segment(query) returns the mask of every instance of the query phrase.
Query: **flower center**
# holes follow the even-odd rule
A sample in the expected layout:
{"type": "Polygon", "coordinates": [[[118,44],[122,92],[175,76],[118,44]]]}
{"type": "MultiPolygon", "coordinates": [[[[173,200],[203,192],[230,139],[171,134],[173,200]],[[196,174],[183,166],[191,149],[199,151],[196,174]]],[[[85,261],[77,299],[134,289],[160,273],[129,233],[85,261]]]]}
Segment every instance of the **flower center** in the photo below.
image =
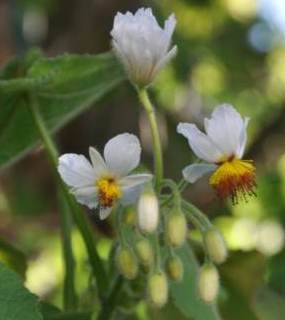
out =
{"type": "Polygon", "coordinates": [[[248,194],[250,196],[255,195],[254,189],[256,185],[255,180],[255,167],[252,160],[243,160],[232,158],[220,164],[217,170],[213,174],[210,178],[210,183],[214,188],[220,198],[224,199],[228,197],[231,197],[233,204],[236,204],[240,198],[243,198],[246,202],[248,194]]]}
{"type": "Polygon", "coordinates": [[[113,207],[115,203],[122,195],[121,189],[116,180],[114,177],[103,177],[99,179],[98,179],[96,183],[96,187],[98,188],[98,196],[99,204],[103,207],[113,207]]]}

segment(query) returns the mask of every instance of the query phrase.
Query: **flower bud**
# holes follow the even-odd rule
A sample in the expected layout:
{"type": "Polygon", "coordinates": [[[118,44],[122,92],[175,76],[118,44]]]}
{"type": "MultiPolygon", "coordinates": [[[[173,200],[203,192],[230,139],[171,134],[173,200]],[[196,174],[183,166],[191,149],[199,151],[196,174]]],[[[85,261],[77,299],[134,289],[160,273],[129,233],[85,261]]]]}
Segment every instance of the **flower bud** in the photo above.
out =
{"type": "Polygon", "coordinates": [[[219,275],[217,270],[215,266],[211,264],[206,264],[201,268],[198,283],[199,296],[204,302],[209,303],[213,302],[216,298],[219,290],[219,275]]]}
{"type": "Polygon", "coordinates": [[[227,256],[227,250],[224,239],[223,238],[221,234],[217,229],[213,228],[209,230],[208,230],[204,236],[204,241],[206,249],[211,259],[214,263],[220,264],[224,262],[226,260],[227,256]]]}
{"type": "Polygon", "coordinates": [[[183,213],[179,212],[179,213],[171,213],[167,221],[166,230],[166,235],[168,243],[172,246],[177,247],[181,246],[184,242],[186,238],[187,234],[187,224],[186,219],[183,213]]]}
{"type": "Polygon", "coordinates": [[[133,252],[130,248],[126,247],[119,247],[118,249],[116,258],[117,266],[121,274],[126,278],[130,280],[135,279],[138,273],[138,265],[137,260],[133,252]]]}
{"type": "Polygon", "coordinates": [[[143,240],[139,240],[136,244],[136,252],[140,262],[146,269],[148,271],[153,264],[154,260],[154,253],[152,247],[150,243],[147,239],[141,239],[143,240]]]}
{"type": "Polygon", "coordinates": [[[150,8],[141,8],[134,14],[127,12],[126,14],[118,13],[115,18],[113,28],[111,32],[112,40],[112,45],[117,56],[123,64],[128,74],[131,81],[135,84],[141,86],[146,86],[151,83],[162,68],[176,55],[177,47],[175,46],[171,48],[171,39],[176,23],[175,15],[172,15],[165,21],[164,28],[161,28],[154,17],[150,8]]]}
{"type": "Polygon", "coordinates": [[[168,297],[168,284],[167,279],[164,273],[160,272],[159,272],[150,276],[149,280],[148,281],[148,292],[149,298],[151,302],[155,306],[159,308],[163,306],[167,303],[168,297]]]}
{"type": "Polygon", "coordinates": [[[148,190],[144,192],[143,192],[140,197],[138,203],[138,225],[141,231],[143,232],[150,233],[155,231],[158,225],[159,215],[159,207],[158,200],[153,190],[148,190]]]}
{"type": "Polygon", "coordinates": [[[168,277],[172,280],[175,281],[180,281],[183,277],[184,269],[183,264],[180,258],[176,256],[175,256],[167,259],[166,265],[166,269],[168,277]]]}

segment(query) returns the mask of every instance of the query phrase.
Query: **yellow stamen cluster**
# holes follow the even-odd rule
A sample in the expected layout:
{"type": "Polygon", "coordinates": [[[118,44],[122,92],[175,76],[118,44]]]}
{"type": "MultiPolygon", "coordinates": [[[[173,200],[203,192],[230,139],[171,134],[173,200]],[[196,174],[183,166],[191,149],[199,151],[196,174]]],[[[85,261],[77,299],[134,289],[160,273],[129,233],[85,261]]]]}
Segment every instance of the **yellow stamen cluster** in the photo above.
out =
{"type": "Polygon", "coordinates": [[[98,198],[100,206],[105,207],[113,207],[116,201],[122,196],[122,192],[120,187],[114,177],[103,177],[99,179],[98,179],[96,183],[96,187],[98,188],[98,198]]]}
{"type": "Polygon", "coordinates": [[[223,199],[228,197],[232,198],[233,203],[237,203],[239,196],[246,198],[246,195],[254,195],[255,179],[255,167],[252,161],[246,160],[242,160],[234,158],[232,159],[230,159],[220,164],[217,170],[213,174],[210,178],[210,184],[214,187],[217,192],[218,196],[223,199]]]}

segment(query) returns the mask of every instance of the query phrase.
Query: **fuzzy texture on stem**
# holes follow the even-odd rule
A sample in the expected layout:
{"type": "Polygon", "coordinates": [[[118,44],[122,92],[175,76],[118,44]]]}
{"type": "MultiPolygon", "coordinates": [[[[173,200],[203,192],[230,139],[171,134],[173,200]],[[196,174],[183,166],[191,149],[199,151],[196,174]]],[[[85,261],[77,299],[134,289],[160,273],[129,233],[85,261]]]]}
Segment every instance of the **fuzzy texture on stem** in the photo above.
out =
{"type": "Polygon", "coordinates": [[[154,161],[156,184],[156,190],[159,191],[162,178],[163,178],[163,167],[162,150],[159,132],[158,126],[153,106],[149,98],[148,93],[146,89],[140,89],[142,90],[138,90],[138,93],[139,99],[143,106],[147,114],[147,115],[151,129],[153,146],[154,157],[154,161]]]}
{"type": "MultiPolygon", "coordinates": [[[[53,169],[55,175],[57,179],[59,185],[70,208],[73,215],[74,220],[77,225],[85,244],[93,274],[97,282],[99,294],[101,298],[104,296],[108,284],[107,277],[100,258],[96,250],[94,238],[92,229],[85,216],[62,181],[57,171],[58,160],[58,153],[54,144],[50,136],[40,113],[39,109],[38,102],[35,96],[32,93],[28,95],[28,104],[34,124],[37,129],[42,142],[45,148],[53,169]]],[[[70,281],[74,281],[71,278],[70,281]]]]}
{"type": "Polygon", "coordinates": [[[73,253],[72,244],[72,218],[70,214],[69,208],[66,202],[62,191],[59,191],[60,211],[60,220],[62,239],[62,249],[63,259],[65,263],[65,271],[63,299],[64,309],[67,310],[76,310],[77,306],[77,301],[78,299],[76,293],[74,280],[75,278],[75,270],[76,266],[73,253]]]}

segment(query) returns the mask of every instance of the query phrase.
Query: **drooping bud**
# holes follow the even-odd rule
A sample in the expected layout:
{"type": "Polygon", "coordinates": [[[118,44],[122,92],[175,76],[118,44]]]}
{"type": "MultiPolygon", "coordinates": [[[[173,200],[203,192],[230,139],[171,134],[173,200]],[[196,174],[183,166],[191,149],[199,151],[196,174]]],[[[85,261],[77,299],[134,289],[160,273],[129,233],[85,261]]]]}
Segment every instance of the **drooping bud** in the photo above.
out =
{"type": "Polygon", "coordinates": [[[198,285],[199,295],[200,297],[204,302],[209,303],[213,302],[216,298],[219,290],[219,276],[218,272],[216,268],[213,264],[205,264],[205,265],[201,267],[199,277],[198,285]]]}
{"type": "Polygon", "coordinates": [[[154,253],[151,245],[148,239],[140,239],[136,244],[136,252],[139,259],[139,260],[145,269],[148,271],[153,264],[154,260],[154,253]]]}
{"type": "Polygon", "coordinates": [[[138,225],[141,231],[147,233],[151,233],[155,231],[158,225],[159,215],[159,205],[157,197],[154,192],[152,188],[147,188],[141,195],[138,202],[138,225]]]}
{"type": "Polygon", "coordinates": [[[177,247],[181,246],[184,242],[186,238],[187,234],[187,222],[185,217],[183,213],[181,212],[174,212],[176,213],[171,213],[167,221],[166,228],[166,235],[168,243],[172,246],[177,247]]]}
{"type": "Polygon", "coordinates": [[[222,235],[217,229],[213,228],[212,228],[205,233],[204,237],[204,241],[206,249],[211,259],[214,263],[220,264],[224,262],[226,260],[227,256],[227,250],[225,242],[222,235]]]}
{"type": "Polygon", "coordinates": [[[126,278],[130,280],[135,279],[138,273],[138,265],[136,257],[131,249],[127,247],[119,247],[117,250],[117,254],[116,258],[117,266],[121,274],[126,278]]]}
{"type": "Polygon", "coordinates": [[[163,306],[167,303],[168,297],[168,284],[167,279],[164,273],[163,272],[159,272],[150,276],[149,280],[148,281],[148,292],[149,298],[152,304],[155,306],[159,308],[163,306]]]}
{"type": "Polygon", "coordinates": [[[170,279],[174,281],[180,281],[183,277],[184,269],[183,264],[180,258],[176,256],[171,256],[173,257],[169,257],[166,262],[166,268],[167,274],[170,279]]]}

